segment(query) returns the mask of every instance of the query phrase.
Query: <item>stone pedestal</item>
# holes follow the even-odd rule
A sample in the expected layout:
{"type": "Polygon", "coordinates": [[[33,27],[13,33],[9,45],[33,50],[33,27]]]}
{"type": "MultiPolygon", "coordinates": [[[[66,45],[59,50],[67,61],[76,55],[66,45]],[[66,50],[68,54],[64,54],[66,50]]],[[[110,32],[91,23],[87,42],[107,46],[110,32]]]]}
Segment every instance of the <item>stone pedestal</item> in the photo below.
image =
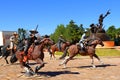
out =
{"type": "Polygon", "coordinates": [[[102,47],[100,46],[102,45],[97,45],[97,48],[110,48],[114,48],[114,41],[103,41],[104,46],[102,47]]]}
{"type": "Polygon", "coordinates": [[[105,33],[96,33],[96,37],[98,37],[103,41],[110,41],[110,37],[105,33]]]}

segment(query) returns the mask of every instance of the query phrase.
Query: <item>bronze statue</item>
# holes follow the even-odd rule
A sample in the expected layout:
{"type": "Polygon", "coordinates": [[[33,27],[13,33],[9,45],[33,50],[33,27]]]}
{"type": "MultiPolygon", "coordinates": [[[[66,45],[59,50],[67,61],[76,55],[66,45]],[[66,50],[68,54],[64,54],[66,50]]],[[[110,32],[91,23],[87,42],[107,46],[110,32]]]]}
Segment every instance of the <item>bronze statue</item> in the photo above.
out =
{"type": "Polygon", "coordinates": [[[106,16],[110,14],[110,13],[109,9],[105,15],[101,14],[99,17],[99,26],[101,29],[103,25],[103,21],[106,16]]]}
{"type": "Polygon", "coordinates": [[[92,27],[90,29],[91,33],[96,33],[98,29],[98,27],[94,24],[93,23],[89,26],[92,27]]]}
{"type": "Polygon", "coordinates": [[[91,24],[90,27],[91,35],[90,33],[90,38],[92,38],[92,39],[97,37],[103,40],[104,41],[110,40],[110,37],[108,36],[103,28],[103,22],[104,18],[110,14],[110,13],[109,9],[104,16],[102,13],[99,17],[98,22],[99,20],[99,23],[95,25],[96,24],[91,24]]]}

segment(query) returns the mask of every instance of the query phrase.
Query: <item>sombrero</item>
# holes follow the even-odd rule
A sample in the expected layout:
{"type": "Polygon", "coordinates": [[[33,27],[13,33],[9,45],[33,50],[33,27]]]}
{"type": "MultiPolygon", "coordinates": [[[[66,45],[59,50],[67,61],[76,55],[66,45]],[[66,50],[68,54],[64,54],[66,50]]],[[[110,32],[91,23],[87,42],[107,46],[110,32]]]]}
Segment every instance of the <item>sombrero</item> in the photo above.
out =
{"type": "Polygon", "coordinates": [[[62,37],[64,35],[61,34],[60,36],[62,37]]]}
{"type": "Polygon", "coordinates": [[[45,35],[44,38],[49,38],[51,36],[45,35]]]}
{"type": "Polygon", "coordinates": [[[39,32],[33,29],[28,32],[35,33],[35,34],[39,32]]]}
{"type": "Polygon", "coordinates": [[[18,35],[17,32],[13,32],[13,35],[18,35]]]}

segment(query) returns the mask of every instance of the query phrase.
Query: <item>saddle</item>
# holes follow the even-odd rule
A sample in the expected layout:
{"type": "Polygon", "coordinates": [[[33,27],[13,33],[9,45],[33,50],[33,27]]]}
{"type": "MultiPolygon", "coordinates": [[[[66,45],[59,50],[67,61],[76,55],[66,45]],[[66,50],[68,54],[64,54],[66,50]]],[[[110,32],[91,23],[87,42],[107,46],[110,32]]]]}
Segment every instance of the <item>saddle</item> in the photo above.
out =
{"type": "Polygon", "coordinates": [[[59,42],[57,46],[59,50],[60,51],[61,51],[62,45],[64,43],[60,43],[59,45],[59,42]]]}
{"type": "MultiPolygon", "coordinates": [[[[27,56],[30,57],[32,52],[34,51],[34,47],[36,46],[33,45],[32,44],[28,50],[28,52],[27,56]]],[[[24,48],[21,53],[21,55],[24,55],[24,50],[23,52],[24,48]]]]}

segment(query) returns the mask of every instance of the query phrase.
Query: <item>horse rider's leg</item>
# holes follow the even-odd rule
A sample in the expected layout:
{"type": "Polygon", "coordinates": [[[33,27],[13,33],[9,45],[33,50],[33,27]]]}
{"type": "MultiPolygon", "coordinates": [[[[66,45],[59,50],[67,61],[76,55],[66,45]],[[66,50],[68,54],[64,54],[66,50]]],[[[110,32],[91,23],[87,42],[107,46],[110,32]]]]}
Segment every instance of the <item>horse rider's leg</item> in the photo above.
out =
{"type": "Polygon", "coordinates": [[[36,61],[39,65],[40,63],[40,66],[36,66],[35,71],[36,74],[43,66],[44,68],[44,64],[46,63],[42,62],[44,61],[39,58],[37,58],[36,61]]]}
{"type": "Polygon", "coordinates": [[[58,48],[60,52],[61,50],[61,43],[58,43],[58,48]]]}
{"type": "Polygon", "coordinates": [[[101,65],[105,64],[100,60],[100,59],[97,54],[92,55],[96,58],[97,58],[101,65]]]}
{"type": "Polygon", "coordinates": [[[95,68],[97,67],[94,65],[94,61],[93,56],[92,54],[90,57],[92,61],[91,62],[92,67],[95,68]]]}

